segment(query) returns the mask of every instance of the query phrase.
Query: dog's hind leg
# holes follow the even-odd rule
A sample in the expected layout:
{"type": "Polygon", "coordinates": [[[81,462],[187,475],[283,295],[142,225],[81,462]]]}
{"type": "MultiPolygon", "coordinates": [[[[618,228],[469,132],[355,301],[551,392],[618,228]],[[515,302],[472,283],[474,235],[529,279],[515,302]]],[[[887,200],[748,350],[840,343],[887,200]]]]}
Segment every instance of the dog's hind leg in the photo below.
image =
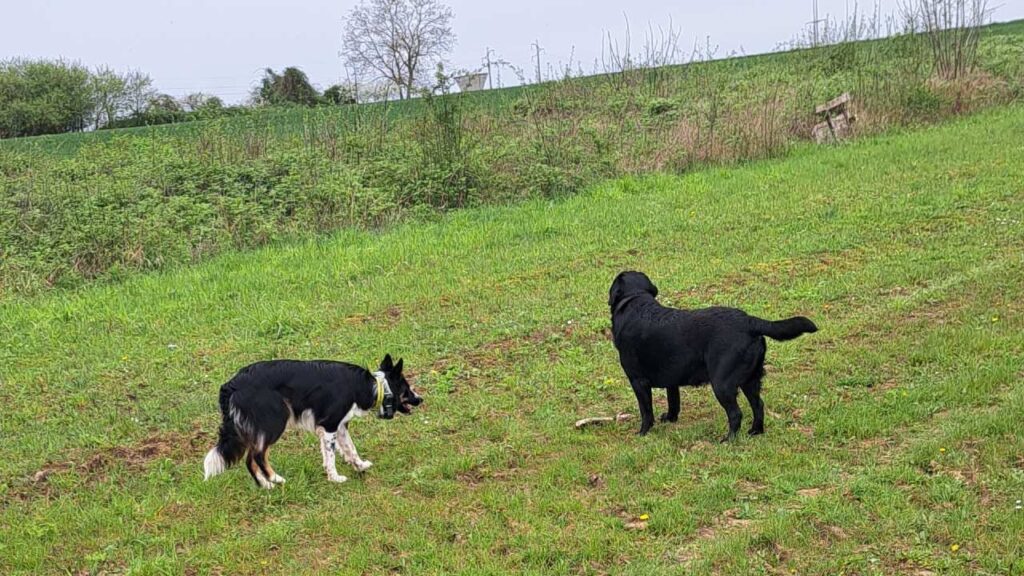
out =
{"type": "Polygon", "coordinates": [[[265,477],[267,479],[272,483],[277,484],[281,484],[285,483],[285,479],[276,473],[273,469],[269,461],[269,445],[262,450],[262,452],[255,453],[254,459],[265,477]]]}
{"type": "Polygon", "coordinates": [[[630,382],[637,399],[639,409],[641,416],[641,427],[637,434],[642,436],[647,434],[654,424],[653,408],[652,403],[652,392],[651,387],[648,381],[643,379],[631,379],[630,382]]]}
{"type": "Polygon", "coordinates": [[[766,349],[764,338],[757,339],[753,345],[752,368],[747,377],[741,384],[741,388],[751,407],[753,415],[753,423],[747,434],[752,436],[764,434],[764,405],[760,395],[764,374],[764,365],[766,349]]]}
{"type": "Polygon", "coordinates": [[[751,407],[753,415],[753,422],[751,427],[748,432],[749,435],[759,435],[764,433],[764,405],[760,396],[761,384],[761,376],[756,376],[742,385],[741,388],[751,407]]]}
{"type": "Polygon", "coordinates": [[[249,448],[246,457],[246,466],[257,485],[265,489],[272,489],[275,485],[268,480],[257,461],[254,448],[249,448]]]}
{"type": "Polygon", "coordinates": [[[363,472],[372,466],[372,462],[360,459],[346,425],[342,424],[339,428],[338,433],[338,446],[346,462],[351,465],[359,472],[363,472]]]}
{"type": "Polygon", "coordinates": [[[668,403],[668,411],[660,416],[660,422],[676,422],[678,419],[680,411],[680,390],[679,386],[669,386],[666,388],[668,403]]]}
{"type": "Polygon", "coordinates": [[[324,427],[316,427],[316,433],[320,439],[324,468],[330,481],[340,483],[347,481],[347,478],[337,472],[335,460],[335,452],[337,448],[336,432],[328,432],[324,427]]]}
{"type": "Polygon", "coordinates": [[[730,381],[726,380],[725,382],[712,382],[712,388],[717,400],[726,412],[728,420],[729,430],[727,436],[722,439],[722,442],[727,442],[735,438],[739,430],[742,419],[742,415],[737,402],[737,386],[730,381]]]}

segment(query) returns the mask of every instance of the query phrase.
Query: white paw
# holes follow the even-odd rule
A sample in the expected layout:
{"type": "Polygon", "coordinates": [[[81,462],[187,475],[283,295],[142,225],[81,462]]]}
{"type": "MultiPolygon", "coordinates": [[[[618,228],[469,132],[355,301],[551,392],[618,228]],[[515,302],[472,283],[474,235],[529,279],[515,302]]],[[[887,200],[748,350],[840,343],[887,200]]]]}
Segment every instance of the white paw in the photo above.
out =
{"type": "Polygon", "coordinates": [[[269,490],[274,488],[275,484],[269,481],[262,477],[258,478],[259,485],[264,489],[269,490]]]}
{"type": "Polygon", "coordinates": [[[329,481],[337,483],[342,483],[347,482],[348,478],[342,475],[340,475],[334,474],[336,475],[331,475],[328,477],[329,481]]]}
{"type": "Polygon", "coordinates": [[[283,484],[286,482],[285,478],[281,477],[281,476],[275,473],[270,479],[271,482],[275,484],[283,484]]]}
{"type": "Polygon", "coordinates": [[[358,472],[363,472],[370,468],[374,464],[370,461],[363,460],[357,461],[354,467],[358,472]]]}

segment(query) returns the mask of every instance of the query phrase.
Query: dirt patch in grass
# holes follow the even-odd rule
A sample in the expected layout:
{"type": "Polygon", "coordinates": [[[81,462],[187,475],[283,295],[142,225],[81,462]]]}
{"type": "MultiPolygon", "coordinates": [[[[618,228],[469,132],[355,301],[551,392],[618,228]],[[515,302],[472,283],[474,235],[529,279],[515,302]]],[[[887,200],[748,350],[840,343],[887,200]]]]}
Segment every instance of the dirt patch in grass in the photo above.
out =
{"type": "Polygon", "coordinates": [[[740,512],[738,508],[727,509],[712,522],[698,528],[695,534],[676,554],[676,560],[682,563],[688,563],[699,558],[698,549],[702,543],[749,528],[755,524],[753,520],[738,517],[740,512]]]}
{"type": "Polygon", "coordinates": [[[756,496],[766,490],[768,486],[762,483],[743,479],[737,481],[736,485],[736,489],[739,495],[742,497],[756,496]]]}
{"type": "Polygon", "coordinates": [[[814,487],[816,488],[808,488],[797,490],[796,493],[799,496],[803,498],[813,498],[818,496],[824,492],[821,488],[814,487]]]}
{"type": "Polygon", "coordinates": [[[153,433],[136,443],[99,449],[95,451],[80,450],[72,454],[67,460],[51,461],[26,478],[14,483],[11,493],[15,498],[24,501],[40,498],[56,497],[60,493],[59,482],[54,481],[60,476],[75,476],[83,483],[89,486],[107,481],[112,470],[118,467],[130,471],[140,471],[146,469],[151,462],[164,458],[180,460],[208,449],[212,441],[212,435],[196,424],[190,432],[163,432],[153,433]]]}

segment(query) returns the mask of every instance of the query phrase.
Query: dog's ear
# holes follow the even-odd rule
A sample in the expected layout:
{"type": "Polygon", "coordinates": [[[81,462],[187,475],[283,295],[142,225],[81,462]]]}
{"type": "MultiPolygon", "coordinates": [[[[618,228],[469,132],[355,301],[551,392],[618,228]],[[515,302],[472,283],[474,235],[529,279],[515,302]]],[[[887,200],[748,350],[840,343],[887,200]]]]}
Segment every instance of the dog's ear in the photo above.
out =
{"type": "Polygon", "coordinates": [[[386,354],[386,355],[380,366],[380,369],[385,372],[391,372],[394,366],[392,358],[390,354],[386,354]]]}
{"type": "Polygon", "coordinates": [[[650,292],[652,296],[657,297],[659,292],[657,286],[651,281],[650,281],[648,277],[648,280],[650,288],[650,292]]]}
{"type": "Polygon", "coordinates": [[[401,374],[403,369],[404,361],[404,359],[400,358],[396,364],[395,363],[393,372],[396,374],[401,374]]]}
{"type": "Polygon", "coordinates": [[[609,293],[609,299],[608,303],[610,307],[614,307],[617,302],[623,297],[622,279],[622,275],[620,272],[613,281],[609,293]]]}

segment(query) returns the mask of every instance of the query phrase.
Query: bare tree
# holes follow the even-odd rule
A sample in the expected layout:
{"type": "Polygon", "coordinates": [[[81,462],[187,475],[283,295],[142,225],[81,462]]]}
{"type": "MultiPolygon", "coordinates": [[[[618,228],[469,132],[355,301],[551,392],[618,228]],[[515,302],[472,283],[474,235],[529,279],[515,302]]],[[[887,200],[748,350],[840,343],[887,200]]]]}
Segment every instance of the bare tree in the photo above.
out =
{"type": "Polygon", "coordinates": [[[905,20],[911,24],[913,29],[923,31],[927,36],[933,58],[936,73],[941,77],[948,80],[955,80],[973,71],[977,61],[977,50],[980,38],[981,28],[988,20],[991,15],[987,0],[901,0],[900,8],[905,20]]]}
{"type": "Polygon", "coordinates": [[[343,35],[344,53],[349,64],[368,80],[383,80],[395,86],[401,99],[410,98],[414,89],[453,46],[456,40],[451,25],[453,14],[450,8],[435,0],[365,0],[350,12],[343,35]]]}

